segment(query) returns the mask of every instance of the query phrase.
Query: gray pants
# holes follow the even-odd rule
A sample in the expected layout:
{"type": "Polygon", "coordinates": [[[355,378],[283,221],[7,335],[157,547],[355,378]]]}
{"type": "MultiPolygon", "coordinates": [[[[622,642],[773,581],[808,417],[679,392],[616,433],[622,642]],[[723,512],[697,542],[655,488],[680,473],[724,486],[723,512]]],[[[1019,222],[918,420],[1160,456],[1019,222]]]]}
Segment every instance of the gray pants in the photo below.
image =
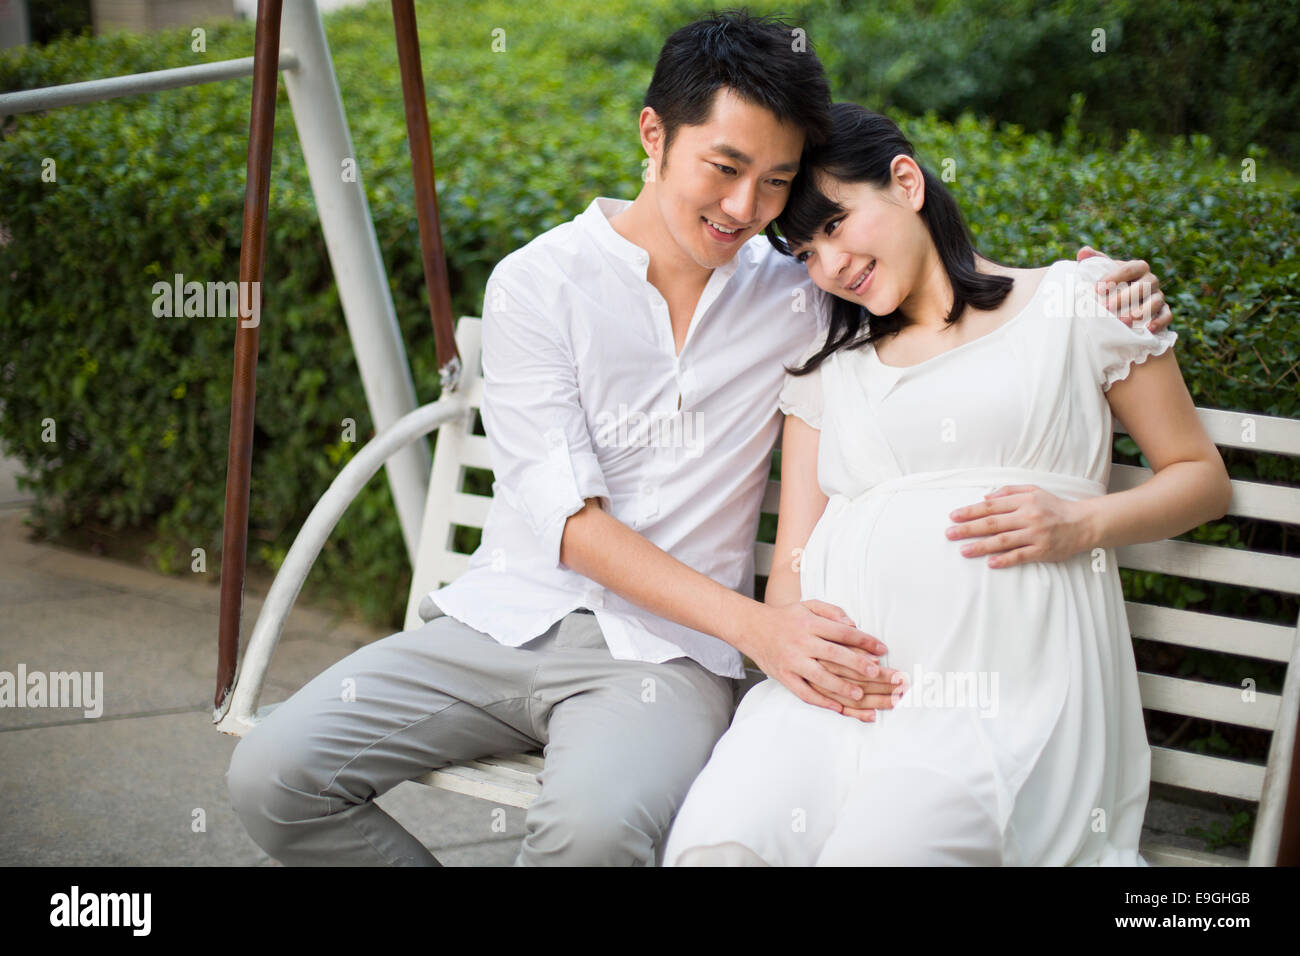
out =
{"type": "Polygon", "coordinates": [[[658,664],[612,659],[593,614],[584,610],[570,613],[521,648],[509,647],[445,614],[361,648],[320,674],[272,712],[237,744],[226,777],[234,808],[253,840],[275,859],[287,865],[440,865],[426,847],[372,801],[398,783],[455,761],[545,748],[540,794],[526,813],[526,831],[516,865],[657,865],[676,810],[732,718],[735,683],[684,657],[658,664]]]}

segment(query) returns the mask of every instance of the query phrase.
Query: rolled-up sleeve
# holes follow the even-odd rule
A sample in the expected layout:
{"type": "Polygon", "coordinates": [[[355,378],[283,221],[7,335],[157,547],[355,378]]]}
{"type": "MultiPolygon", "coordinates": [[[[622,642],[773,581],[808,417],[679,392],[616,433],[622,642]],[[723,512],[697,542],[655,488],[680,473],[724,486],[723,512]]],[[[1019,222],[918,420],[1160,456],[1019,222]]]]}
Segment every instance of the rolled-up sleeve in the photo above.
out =
{"type": "Polygon", "coordinates": [[[548,315],[544,304],[534,306],[541,286],[529,280],[527,272],[505,260],[494,269],[486,288],[482,327],[483,400],[481,409],[494,475],[493,492],[526,519],[539,542],[540,556],[547,567],[560,567],[560,547],[566,519],[583,507],[586,498],[600,498],[603,510],[611,511],[609,490],[593,447],[580,394],[577,368],[566,324],[548,315]]]}

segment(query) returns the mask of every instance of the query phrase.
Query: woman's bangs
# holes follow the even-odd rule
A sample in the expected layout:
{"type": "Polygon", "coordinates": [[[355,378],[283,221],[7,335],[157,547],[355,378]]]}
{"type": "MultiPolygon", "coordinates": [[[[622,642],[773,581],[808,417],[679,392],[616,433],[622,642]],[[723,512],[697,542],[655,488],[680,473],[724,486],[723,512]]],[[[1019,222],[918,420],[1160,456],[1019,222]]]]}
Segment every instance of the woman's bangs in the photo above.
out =
{"type": "Polygon", "coordinates": [[[792,249],[810,242],[826,223],[844,211],[842,206],[828,198],[818,187],[815,181],[816,177],[811,170],[804,170],[792,183],[791,194],[783,211],[777,218],[777,224],[792,249]]]}

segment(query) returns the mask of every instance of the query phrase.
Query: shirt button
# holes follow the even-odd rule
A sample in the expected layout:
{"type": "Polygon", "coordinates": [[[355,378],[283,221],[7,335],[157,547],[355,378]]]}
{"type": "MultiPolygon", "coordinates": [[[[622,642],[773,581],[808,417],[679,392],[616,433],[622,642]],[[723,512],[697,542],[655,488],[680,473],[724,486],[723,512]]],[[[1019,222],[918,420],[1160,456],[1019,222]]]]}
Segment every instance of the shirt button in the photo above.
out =
{"type": "Polygon", "coordinates": [[[658,489],[655,485],[646,484],[641,487],[642,494],[640,500],[640,517],[644,520],[648,520],[656,516],[659,512],[658,489]]]}
{"type": "Polygon", "coordinates": [[[553,447],[559,447],[566,444],[565,436],[558,430],[552,430],[547,433],[548,443],[553,447]]]}

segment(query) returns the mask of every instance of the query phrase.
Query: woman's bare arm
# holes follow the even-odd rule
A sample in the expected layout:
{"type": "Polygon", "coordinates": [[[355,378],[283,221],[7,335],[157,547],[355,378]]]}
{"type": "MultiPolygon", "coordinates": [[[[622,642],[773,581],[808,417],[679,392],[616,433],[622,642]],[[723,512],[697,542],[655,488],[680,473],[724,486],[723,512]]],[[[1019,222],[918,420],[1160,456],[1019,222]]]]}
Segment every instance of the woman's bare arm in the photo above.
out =
{"type": "Polygon", "coordinates": [[[1113,412],[1133,437],[1156,474],[1136,488],[1080,502],[1089,548],[1111,548],[1139,542],[1154,541],[1180,534],[1225,514],[1233,496],[1230,481],[1220,453],[1201,424],[1177,363],[1173,349],[1132,368],[1128,377],[1113,384],[1106,395],[1113,412]]]}
{"type": "Polygon", "coordinates": [[[765,595],[765,603],[772,606],[781,606],[799,601],[801,597],[799,567],[799,558],[813,529],[827,506],[829,499],[821,490],[817,478],[817,465],[820,431],[794,415],[786,415],[782,441],[781,470],[781,486],[778,521],[772,564],[765,595]]]}
{"type": "MultiPolygon", "coordinates": [[[[795,415],[787,415],[784,424],[781,461],[781,489],[777,530],[772,561],[764,601],[768,606],[779,607],[801,601],[800,566],[803,551],[812,532],[824,512],[829,500],[820,487],[816,473],[821,432],[795,415]]],[[[891,668],[881,668],[875,679],[867,679],[833,662],[823,660],[823,664],[834,674],[862,687],[866,696],[861,700],[853,700],[823,688],[826,695],[843,706],[845,715],[867,721],[874,720],[874,710],[891,709],[903,675],[891,668]]],[[[822,602],[803,602],[812,608],[825,607],[822,602]]]]}

